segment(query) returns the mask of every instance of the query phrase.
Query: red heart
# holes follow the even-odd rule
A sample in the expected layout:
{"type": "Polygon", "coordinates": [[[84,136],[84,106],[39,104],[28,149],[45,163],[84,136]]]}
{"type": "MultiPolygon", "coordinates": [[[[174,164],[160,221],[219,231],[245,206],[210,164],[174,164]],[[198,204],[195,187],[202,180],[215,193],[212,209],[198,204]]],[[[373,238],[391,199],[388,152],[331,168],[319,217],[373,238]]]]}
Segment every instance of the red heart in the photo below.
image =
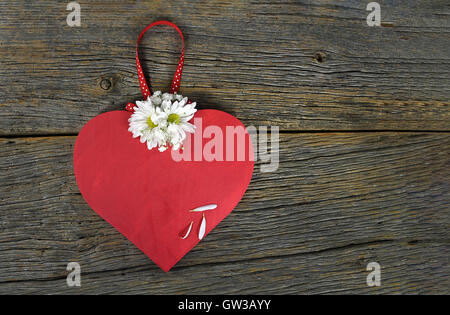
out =
{"type": "MultiPolygon", "coordinates": [[[[249,135],[245,130],[246,146],[246,154],[245,161],[208,161],[175,161],[172,157],[170,149],[160,153],[157,149],[150,150],[128,131],[128,120],[131,113],[124,111],[113,111],[99,115],[88,122],[79,133],[74,147],[74,168],[77,183],[82,195],[92,209],[124,235],[165,271],[169,270],[189,251],[199,242],[198,235],[202,213],[188,211],[197,207],[209,204],[218,204],[217,209],[204,212],[206,219],[206,235],[235,208],[245,192],[252,177],[254,162],[252,161],[253,153],[249,135]],[[194,220],[191,234],[185,239],[181,239],[180,235],[189,225],[194,220]]],[[[199,110],[194,118],[202,118],[202,126],[197,128],[194,134],[189,134],[185,143],[185,150],[189,150],[186,143],[192,143],[202,137],[204,129],[209,126],[218,126],[222,130],[224,158],[226,160],[226,126],[245,127],[238,119],[226,113],[215,110],[199,110]]],[[[236,152],[239,141],[234,139],[234,152],[236,152]]],[[[210,139],[203,139],[202,150],[210,139]]],[[[194,144],[190,150],[194,158],[194,144]]]]}

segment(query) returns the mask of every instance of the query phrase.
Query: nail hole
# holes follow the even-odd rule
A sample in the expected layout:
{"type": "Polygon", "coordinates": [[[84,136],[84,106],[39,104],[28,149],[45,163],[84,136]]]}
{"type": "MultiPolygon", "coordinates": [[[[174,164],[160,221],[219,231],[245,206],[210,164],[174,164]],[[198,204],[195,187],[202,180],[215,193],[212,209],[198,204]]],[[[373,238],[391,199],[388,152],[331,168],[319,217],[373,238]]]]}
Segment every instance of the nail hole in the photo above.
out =
{"type": "Polygon", "coordinates": [[[326,54],[323,52],[319,52],[321,51],[317,52],[316,52],[313,58],[315,61],[321,63],[325,61],[326,59],[326,54]]]}
{"type": "Polygon", "coordinates": [[[107,90],[110,89],[112,84],[110,80],[108,79],[104,79],[100,82],[100,86],[103,90],[107,90]]]}

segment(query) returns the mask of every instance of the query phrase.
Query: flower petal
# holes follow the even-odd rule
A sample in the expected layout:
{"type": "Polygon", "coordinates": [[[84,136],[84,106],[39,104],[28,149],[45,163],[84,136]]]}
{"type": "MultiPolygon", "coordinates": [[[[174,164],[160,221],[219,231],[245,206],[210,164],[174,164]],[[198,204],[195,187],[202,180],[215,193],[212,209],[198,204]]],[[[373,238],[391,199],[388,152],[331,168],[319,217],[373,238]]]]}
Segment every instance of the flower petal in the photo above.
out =
{"type": "Polygon", "coordinates": [[[203,239],[204,235],[205,235],[206,227],[206,221],[204,213],[203,216],[200,227],[199,231],[199,235],[198,236],[199,240],[203,239]]]}
{"type": "Polygon", "coordinates": [[[184,236],[181,236],[181,239],[186,239],[189,235],[191,231],[194,221],[191,221],[191,222],[186,233],[185,232],[184,236]]]}

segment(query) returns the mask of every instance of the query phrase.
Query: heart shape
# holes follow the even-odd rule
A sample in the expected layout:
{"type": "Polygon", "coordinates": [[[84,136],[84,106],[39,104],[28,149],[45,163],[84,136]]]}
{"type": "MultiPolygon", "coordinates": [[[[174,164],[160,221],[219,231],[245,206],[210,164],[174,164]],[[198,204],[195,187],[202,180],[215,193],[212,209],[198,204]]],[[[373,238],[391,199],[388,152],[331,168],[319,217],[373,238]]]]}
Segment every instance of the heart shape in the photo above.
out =
{"type": "Polygon", "coordinates": [[[198,126],[194,134],[189,134],[185,144],[185,151],[190,150],[192,159],[200,153],[202,157],[200,161],[174,161],[171,150],[160,152],[156,149],[148,150],[146,145],[133,138],[128,129],[129,111],[115,111],[104,113],[90,120],[82,129],[77,137],[74,149],[74,169],[77,184],[82,195],[92,209],[133,243],[161,268],[167,272],[188,252],[199,242],[198,234],[202,213],[188,211],[207,204],[218,204],[216,209],[205,212],[206,222],[206,235],[235,208],[247,189],[253,173],[253,151],[250,138],[242,123],[233,116],[218,110],[199,110],[195,116],[195,120],[201,117],[201,126],[198,126]],[[205,129],[212,126],[222,131],[222,136],[215,134],[215,138],[223,141],[223,161],[206,161],[203,156],[204,149],[211,149],[210,139],[203,139],[201,145],[195,145],[203,136],[205,129]],[[227,127],[243,127],[245,131],[246,154],[244,161],[227,161],[227,152],[233,148],[237,156],[239,140],[235,139],[234,144],[227,146],[227,127]],[[180,234],[189,224],[194,221],[192,231],[186,239],[181,239],[180,234]]]}

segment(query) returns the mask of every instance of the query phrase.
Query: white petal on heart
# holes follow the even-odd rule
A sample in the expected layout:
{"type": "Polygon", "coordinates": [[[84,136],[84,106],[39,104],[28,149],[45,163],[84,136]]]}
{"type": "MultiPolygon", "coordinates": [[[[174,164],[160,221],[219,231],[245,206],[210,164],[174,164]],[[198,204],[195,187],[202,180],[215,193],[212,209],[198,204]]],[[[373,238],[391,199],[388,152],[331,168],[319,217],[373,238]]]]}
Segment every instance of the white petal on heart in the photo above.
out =
{"type": "Polygon", "coordinates": [[[203,219],[202,219],[199,231],[199,235],[198,236],[200,241],[203,237],[204,237],[206,228],[206,221],[204,213],[203,215],[203,219]]]}
{"type": "Polygon", "coordinates": [[[217,208],[217,204],[210,204],[208,205],[207,205],[195,208],[195,209],[190,210],[190,212],[200,212],[209,210],[213,210],[217,208]]]}
{"type": "Polygon", "coordinates": [[[191,221],[191,222],[188,229],[186,233],[183,237],[180,238],[185,239],[186,239],[190,233],[193,225],[194,221],[191,221]]]}

